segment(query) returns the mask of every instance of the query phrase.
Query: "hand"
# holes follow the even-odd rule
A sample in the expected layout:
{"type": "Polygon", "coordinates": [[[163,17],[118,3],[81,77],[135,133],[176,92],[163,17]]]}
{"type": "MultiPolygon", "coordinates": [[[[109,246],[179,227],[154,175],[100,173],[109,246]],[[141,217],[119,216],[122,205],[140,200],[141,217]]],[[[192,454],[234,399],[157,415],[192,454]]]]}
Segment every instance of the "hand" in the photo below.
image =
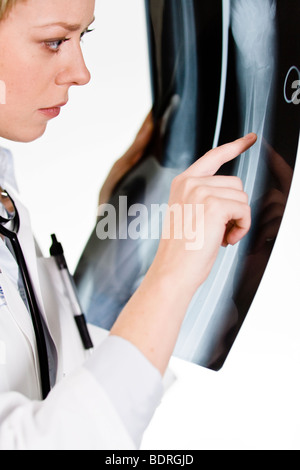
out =
{"type": "MultiPolygon", "coordinates": [[[[175,346],[181,326],[189,304],[196,289],[204,282],[212,267],[221,245],[235,244],[248,232],[251,223],[250,208],[240,180],[234,177],[213,176],[223,164],[233,159],[251,147],[256,142],[256,134],[250,134],[249,136],[213,150],[209,152],[192,166],[174,180],[171,190],[169,205],[177,204],[182,208],[187,204],[204,204],[204,244],[198,251],[188,251],[186,247],[187,239],[173,237],[161,240],[157,254],[153,263],[143,281],[123,310],[112,329],[110,334],[122,337],[137,347],[160,372],[164,373],[175,346]]],[[[180,222],[176,219],[170,230],[170,234],[179,228],[180,222]]]]}
{"type": "Polygon", "coordinates": [[[197,203],[203,207],[203,215],[201,220],[194,220],[194,226],[198,223],[198,229],[203,230],[203,243],[198,251],[187,249],[191,241],[185,237],[184,223],[190,222],[183,217],[167,218],[163,232],[170,234],[170,239],[162,239],[152,268],[160,275],[171,277],[174,285],[185,285],[187,292],[196,290],[207,278],[216,259],[220,246],[234,245],[240,241],[249,231],[251,224],[251,212],[248,203],[248,196],[243,190],[243,183],[238,177],[214,176],[221,166],[247,150],[255,143],[257,138],[255,134],[251,134],[234,142],[210,151],[184,172],[173,180],[168,207],[180,206],[182,215],[184,212],[184,206],[189,205],[196,207],[197,203]],[[173,236],[179,233],[183,235],[180,239],[173,236]],[[168,225],[171,219],[171,226],[168,225]],[[178,227],[178,223],[183,225],[178,227]]]}
{"type": "Polygon", "coordinates": [[[120,181],[139,160],[143,155],[146,148],[150,141],[153,131],[153,124],[152,113],[150,112],[145,120],[132,145],[123,156],[116,161],[104,183],[99,196],[99,206],[108,202],[116,186],[120,181]]]}

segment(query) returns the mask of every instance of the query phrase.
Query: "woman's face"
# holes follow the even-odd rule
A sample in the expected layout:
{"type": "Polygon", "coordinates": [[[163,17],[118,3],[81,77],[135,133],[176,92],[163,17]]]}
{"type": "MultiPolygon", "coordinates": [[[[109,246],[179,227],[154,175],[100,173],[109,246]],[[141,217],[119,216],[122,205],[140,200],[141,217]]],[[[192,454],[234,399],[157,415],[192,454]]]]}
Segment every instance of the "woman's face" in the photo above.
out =
{"type": "Polygon", "coordinates": [[[8,17],[0,22],[0,81],[5,84],[5,104],[0,102],[0,136],[15,141],[28,142],[36,139],[44,133],[48,121],[58,115],[61,107],[67,103],[69,88],[74,85],[83,85],[89,83],[90,75],[86,67],[82,54],[80,41],[94,19],[95,0],[27,0],[18,2],[11,11],[8,17]]]}

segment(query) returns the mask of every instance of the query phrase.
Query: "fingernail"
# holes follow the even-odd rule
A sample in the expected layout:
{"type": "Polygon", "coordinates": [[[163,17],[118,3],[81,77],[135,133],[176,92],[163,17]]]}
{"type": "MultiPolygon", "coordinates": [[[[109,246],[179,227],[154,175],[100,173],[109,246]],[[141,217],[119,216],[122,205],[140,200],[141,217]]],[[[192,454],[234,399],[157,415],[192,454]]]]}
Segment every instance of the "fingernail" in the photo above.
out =
{"type": "Polygon", "coordinates": [[[250,133],[243,138],[246,140],[253,140],[254,138],[257,139],[257,135],[254,133],[250,133]]]}

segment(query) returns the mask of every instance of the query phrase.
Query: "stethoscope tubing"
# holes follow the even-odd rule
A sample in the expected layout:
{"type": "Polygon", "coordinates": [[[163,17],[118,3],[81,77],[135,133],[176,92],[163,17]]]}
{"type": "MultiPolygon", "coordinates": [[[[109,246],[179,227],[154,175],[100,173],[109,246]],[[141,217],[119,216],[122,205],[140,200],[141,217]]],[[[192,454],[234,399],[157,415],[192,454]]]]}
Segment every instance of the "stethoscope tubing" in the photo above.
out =
{"type": "MultiPolygon", "coordinates": [[[[48,395],[51,389],[50,382],[50,377],[48,357],[46,342],[41,315],[33,288],[32,284],[23,253],[16,233],[9,230],[2,225],[0,225],[0,233],[9,239],[12,245],[18,266],[19,266],[27,298],[29,309],[31,316],[36,339],[36,342],[38,354],[41,381],[42,395],[44,400],[48,395]]],[[[18,214],[17,216],[17,222],[19,223],[18,214]]],[[[0,220],[3,221],[1,216],[0,220]]]]}

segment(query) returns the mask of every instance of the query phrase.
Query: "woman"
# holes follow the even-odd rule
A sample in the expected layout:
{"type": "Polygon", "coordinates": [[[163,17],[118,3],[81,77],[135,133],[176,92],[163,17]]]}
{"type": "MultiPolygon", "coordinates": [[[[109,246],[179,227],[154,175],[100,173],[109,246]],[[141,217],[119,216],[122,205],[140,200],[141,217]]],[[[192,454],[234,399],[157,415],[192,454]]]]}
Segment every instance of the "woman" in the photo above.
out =
{"type": "MultiPolygon", "coordinates": [[[[192,241],[183,229],[181,239],[171,234],[178,233],[179,220],[174,220],[169,227],[169,236],[162,239],[156,258],[142,284],[123,311],[109,334],[94,351],[90,358],[86,358],[53,259],[46,260],[36,253],[27,212],[19,200],[15,188],[9,153],[2,149],[0,155],[2,202],[7,200],[5,189],[15,202],[20,218],[19,238],[41,313],[41,323],[47,348],[50,388],[43,400],[36,341],[31,320],[23,297],[19,269],[6,236],[1,236],[0,265],[0,351],[0,448],[5,449],[133,449],[138,447],[145,429],[161,397],[161,378],[164,374],[174,347],[179,330],[191,298],[208,276],[221,245],[236,244],[250,229],[250,211],[241,181],[236,178],[213,176],[222,164],[234,158],[254,144],[256,136],[251,134],[246,137],[208,153],[185,172],[174,180],[170,196],[170,205],[177,204],[183,209],[185,204],[204,208],[204,231],[203,246],[195,250],[186,249],[192,241]],[[171,296],[166,297],[165,292],[172,292],[171,296]]],[[[0,104],[0,136],[13,141],[28,142],[38,138],[44,133],[48,121],[57,116],[68,100],[68,92],[71,86],[87,84],[90,78],[81,52],[80,41],[94,19],[94,0],[1,0],[0,5],[0,81],[5,84],[5,104],[0,104]]],[[[116,165],[103,189],[101,200],[106,200],[120,167],[125,171],[141,153],[141,147],[146,143],[150,127],[148,119],[142,132],[127,155],[116,165]]]]}

